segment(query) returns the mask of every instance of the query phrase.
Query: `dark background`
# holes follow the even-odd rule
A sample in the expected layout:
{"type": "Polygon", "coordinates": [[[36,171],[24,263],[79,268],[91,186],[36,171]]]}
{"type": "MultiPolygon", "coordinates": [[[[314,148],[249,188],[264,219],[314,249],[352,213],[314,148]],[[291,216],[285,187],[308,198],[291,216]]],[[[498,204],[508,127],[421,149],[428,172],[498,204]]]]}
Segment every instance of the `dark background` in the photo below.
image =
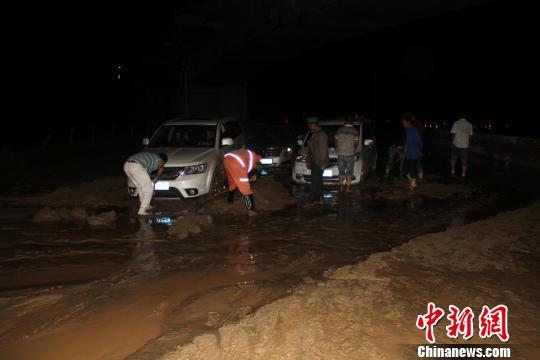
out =
{"type": "MultiPolygon", "coordinates": [[[[13,111],[4,121],[4,127],[16,129],[16,136],[3,136],[3,142],[14,147],[92,140],[103,137],[148,135],[159,123],[178,115],[204,115],[182,109],[185,70],[189,69],[190,90],[197,85],[224,88],[230,85],[242,90],[244,110],[239,116],[248,121],[287,121],[301,124],[307,115],[332,116],[353,113],[364,115],[378,121],[397,121],[401,113],[409,110],[425,122],[447,127],[462,113],[478,126],[490,124],[497,133],[533,136],[540,136],[540,126],[527,109],[533,102],[535,65],[532,59],[535,46],[531,6],[515,1],[490,1],[409,21],[389,25],[373,23],[373,31],[358,30],[351,21],[351,33],[316,46],[327,30],[325,23],[318,24],[316,18],[297,43],[293,40],[298,30],[289,30],[278,20],[268,33],[281,32],[282,39],[289,37],[288,42],[269,44],[267,35],[256,37],[247,46],[237,46],[227,54],[219,45],[220,34],[227,31],[227,24],[244,22],[245,13],[233,9],[221,23],[212,20],[220,17],[195,1],[178,1],[173,6],[141,5],[62,5],[13,9],[8,12],[14,21],[7,26],[6,59],[6,88],[13,111]]],[[[205,115],[229,115],[213,107],[209,101],[205,115]]],[[[235,38],[229,35],[223,39],[233,43],[235,38]]],[[[234,2],[234,6],[242,10],[242,2],[234,2]]],[[[238,39],[248,30],[239,30],[238,39]]]]}

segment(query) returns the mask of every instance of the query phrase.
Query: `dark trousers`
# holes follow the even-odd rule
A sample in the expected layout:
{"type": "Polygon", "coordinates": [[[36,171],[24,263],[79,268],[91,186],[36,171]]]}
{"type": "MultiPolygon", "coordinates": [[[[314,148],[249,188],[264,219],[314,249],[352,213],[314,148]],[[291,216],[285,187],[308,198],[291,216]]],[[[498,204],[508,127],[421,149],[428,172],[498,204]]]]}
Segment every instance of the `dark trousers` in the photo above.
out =
{"type": "Polygon", "coordinates": [[[310,163],[311,175],[311,185],[310,200],[314,201],[318,201],[322,198],[323,194],[323,171],[320,166],[314,163],[310,163]]]}
{"type": "Polygon", "coordinates": [[[416,178],[417,174],[417,169],[419,158],[415,158],[417,159],[405,159],[404,162],[404,175],[408,175],[412,178],[416,178]]]}

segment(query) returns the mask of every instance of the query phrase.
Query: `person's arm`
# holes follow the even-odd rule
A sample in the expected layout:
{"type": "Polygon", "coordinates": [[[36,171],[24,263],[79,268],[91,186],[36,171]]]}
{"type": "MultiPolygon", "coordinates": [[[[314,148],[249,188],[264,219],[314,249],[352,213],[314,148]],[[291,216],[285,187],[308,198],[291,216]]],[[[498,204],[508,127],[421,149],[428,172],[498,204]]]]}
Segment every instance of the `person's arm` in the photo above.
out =
{"type": "Polygon", "coordinates": [[[158,181],[158,180],[162,175],[165,169],[164,164],[161,164],[157,171],[157,172],[153,180],[152,180],[154,183],[158,181]]]}
{"type": "Polygon", "coordinates": [[[321,170],[324,170],[328,164],[328,138],[325,132],[321,134],[322,135],[320,140],[321,142],[321,146],[320,144],[321,151],[324,156],[325,160],[325,164],[321,164],[321,170]]]}

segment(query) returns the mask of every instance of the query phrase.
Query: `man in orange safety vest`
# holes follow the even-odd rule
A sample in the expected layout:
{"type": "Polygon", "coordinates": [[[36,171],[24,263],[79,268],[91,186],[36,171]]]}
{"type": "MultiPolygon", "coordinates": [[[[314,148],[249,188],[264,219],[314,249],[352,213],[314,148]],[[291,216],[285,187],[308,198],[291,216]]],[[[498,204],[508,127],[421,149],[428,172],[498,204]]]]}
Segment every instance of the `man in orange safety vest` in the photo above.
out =
{"type": "Polygon", "coordinates": [[[255,215],[255,207],[253,195],[250,184],[250,180],[255,182],[256,178],[257,164],[261,159],[259,155],[250,150],[237,150],[232,152],[225,154],[223,163],[224,169],[227,175],[227,180],[229,189],[228,202],[233,202],[234,198],[234,192],[237,187],[245,197],[246,204],[250,215],[255,215]]]}

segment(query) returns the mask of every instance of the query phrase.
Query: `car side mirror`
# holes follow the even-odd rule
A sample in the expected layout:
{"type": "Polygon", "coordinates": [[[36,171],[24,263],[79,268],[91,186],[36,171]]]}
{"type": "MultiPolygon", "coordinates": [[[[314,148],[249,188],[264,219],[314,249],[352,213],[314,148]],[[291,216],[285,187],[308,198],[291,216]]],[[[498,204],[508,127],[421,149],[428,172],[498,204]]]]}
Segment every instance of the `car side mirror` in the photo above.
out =
{"type": "Polygon", "coordinates": [[[234,140],[231,138],[223,138],[221,141],[221,146],[230,146],[234,144],[234,140]]]}
{"type": "Polygon", "coordinates": [[[365,139],[364,142],[364,146],[368,146],[372,145],[374,141],[372,140],[374,139],[365,139]]]}
{"type": "Polygon", "coordinates": [[[144,138],[142,139],[142,143],[144,146],[148,146],[149,144],[149,138],[144,138]]]}

